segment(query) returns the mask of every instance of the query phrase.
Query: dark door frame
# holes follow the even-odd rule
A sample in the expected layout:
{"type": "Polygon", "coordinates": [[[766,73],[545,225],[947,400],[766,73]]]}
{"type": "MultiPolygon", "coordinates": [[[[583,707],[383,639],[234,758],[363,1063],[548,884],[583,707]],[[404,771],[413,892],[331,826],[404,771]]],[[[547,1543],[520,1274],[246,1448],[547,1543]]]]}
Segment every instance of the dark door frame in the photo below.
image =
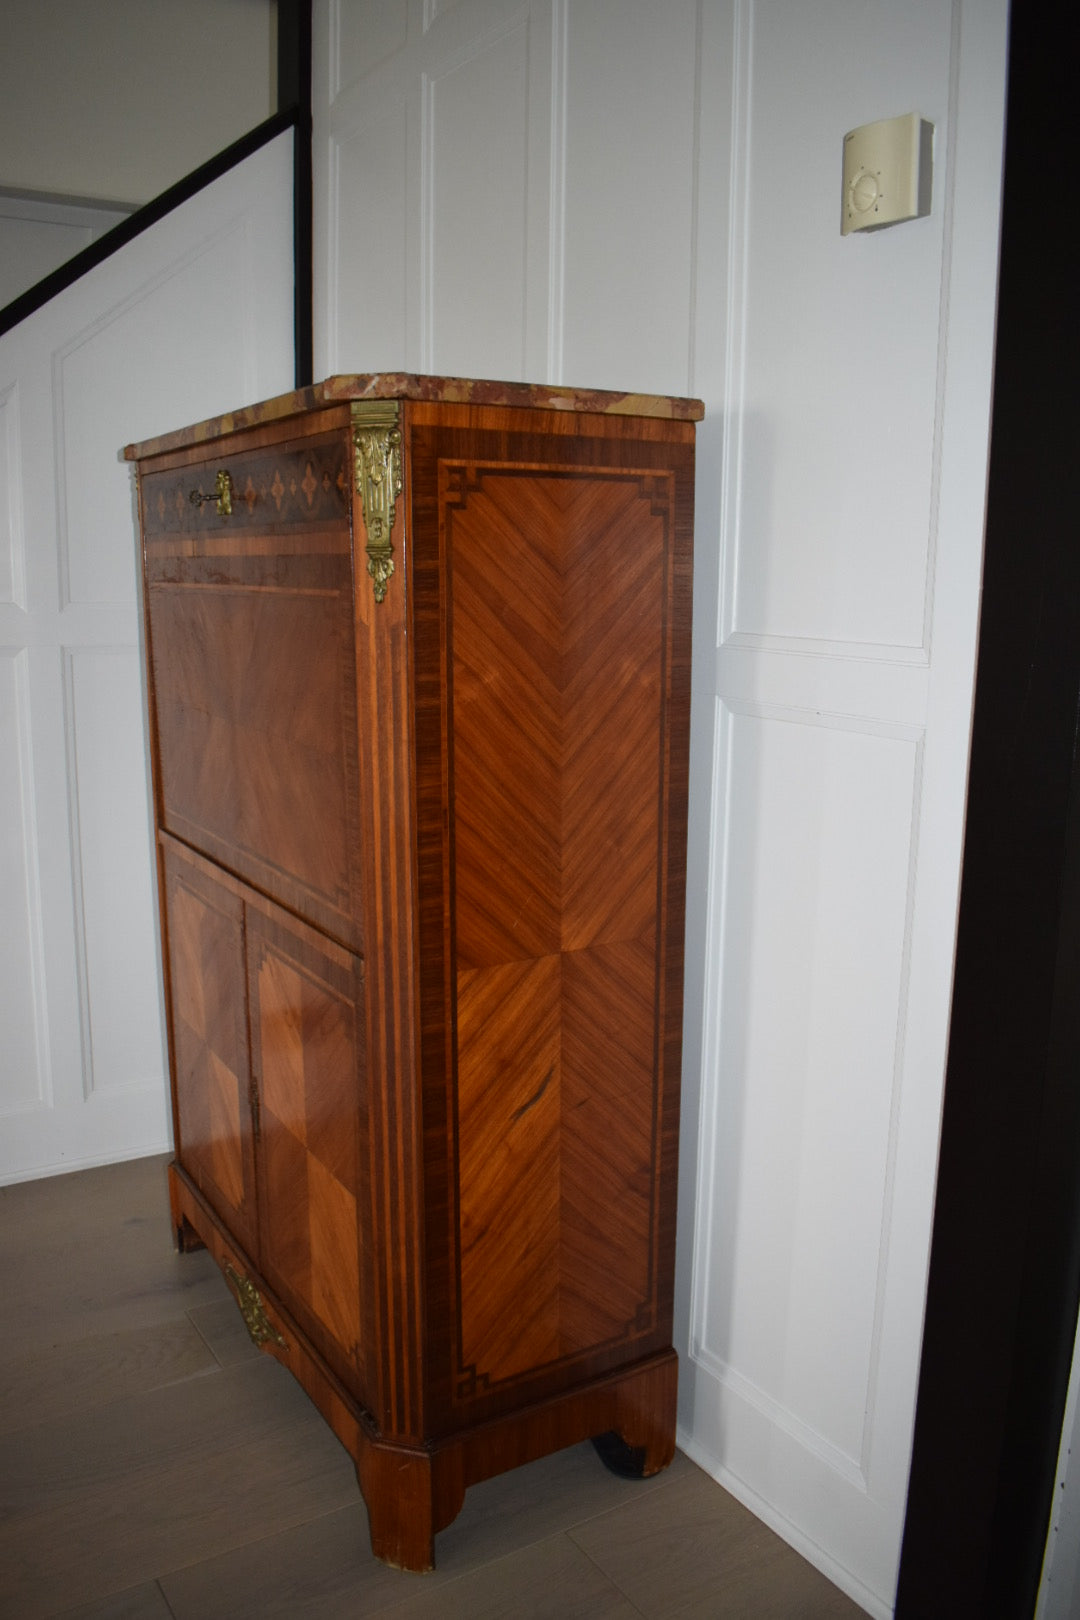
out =
{"type": "Polygon", "coordinates": [[[957,955],[928,1294],[911,1472],[896,1607],[900,1620],[1029,1620],[1034,1611],[1051,1508],[1080,1294],[1080,627],[1080,535],[1071,488],[1078,454],[1076,316],[1080,277],[1058,186],[1077,144],[1065,117],[1076,97],[1071,61],[1044,8],[1015,6],[1011,17],[999,297],[983,593],[957,955]]]}

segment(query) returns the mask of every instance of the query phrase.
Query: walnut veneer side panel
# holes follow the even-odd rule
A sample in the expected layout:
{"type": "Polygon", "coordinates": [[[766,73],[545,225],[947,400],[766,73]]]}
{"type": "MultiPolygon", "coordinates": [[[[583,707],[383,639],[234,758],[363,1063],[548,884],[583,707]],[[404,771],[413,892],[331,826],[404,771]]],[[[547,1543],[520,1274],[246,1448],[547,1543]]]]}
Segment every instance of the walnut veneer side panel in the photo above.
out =
{"type": "Polygon", "coordinates": [[[441,1128],[428,1145],[429,1183],[447,1242],[429,1241],[428,1279],[456,1327],[451,1346],[429,1344],[433,1410],[469,1421],[670,1345],[684,889],[693,448],[677,427],[611,424],[608,432],[552,438],[540,414],[471,411],[458,428],[411,418],[417,756],[422,902],[425,1111],[441,1128]]]}
{"type": "Polygon", "coordinates": [[[158,823],[356,950],[362,946],[359,819],[347,436],[338,431],[287,445],[219,448],[216,458],[148,472],[142,478],[148,631],[157,754],[158,823]],[[223,516],[212,501],[193,508],[185,491],[214,487],[215,468],[234,474],[232,512],[223,516]]]}

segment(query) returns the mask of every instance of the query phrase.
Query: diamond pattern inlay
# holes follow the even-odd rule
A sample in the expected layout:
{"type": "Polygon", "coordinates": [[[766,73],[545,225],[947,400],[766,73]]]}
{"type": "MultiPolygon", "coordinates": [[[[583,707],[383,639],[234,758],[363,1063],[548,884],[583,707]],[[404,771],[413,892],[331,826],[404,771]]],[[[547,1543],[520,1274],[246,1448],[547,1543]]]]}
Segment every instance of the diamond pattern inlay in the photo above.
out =
{"type": "Polygon", "coordinates": [[[166,472],[146,474],[144,481],[144,509],[148,539],[169,534],[231,531],[236,528],[250,529],[268,521],[347,520],[350,493],[346,451],[337,436],[333,440],[315,439],[305,448],[275,447],[208,463],[196,463],[166,472]],[[193,507],[187,497],[191,488],[213,489],[216,472],[223,465],[229,471],[233,490],[233,511],[227,518],[219,514],[213,500],[193,507]]]}

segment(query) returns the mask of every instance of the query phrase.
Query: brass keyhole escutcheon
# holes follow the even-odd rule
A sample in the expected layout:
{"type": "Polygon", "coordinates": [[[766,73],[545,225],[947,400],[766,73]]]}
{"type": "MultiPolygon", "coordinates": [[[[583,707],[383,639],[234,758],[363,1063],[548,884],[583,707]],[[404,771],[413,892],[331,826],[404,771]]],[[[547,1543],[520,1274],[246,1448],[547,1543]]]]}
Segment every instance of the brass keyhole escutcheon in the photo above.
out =
{"type": "Polygon", "coordinates": [[[198,507],[207,502],[215,502],[219,515],[225,517],[232,516],[232,497],[233,489],[231,475],[227,469],[221,469],[216,474],[214,490],[205,492],[197,488],[190,491],[189,499],[192,504],[198,507]]]}

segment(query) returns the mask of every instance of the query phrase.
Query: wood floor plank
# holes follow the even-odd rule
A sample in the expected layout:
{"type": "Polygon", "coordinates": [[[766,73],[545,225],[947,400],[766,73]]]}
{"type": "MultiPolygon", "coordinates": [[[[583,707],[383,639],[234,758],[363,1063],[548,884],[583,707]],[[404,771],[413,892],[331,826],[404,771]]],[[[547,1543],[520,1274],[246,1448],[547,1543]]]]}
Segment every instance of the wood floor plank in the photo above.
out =
{"type": "Polygon", "coordinates": [[[249,1334],[234,1297],[229,1293],[227,1297],[189,1310],[188,1317],[219,1364],[225,1367],[247,1360],[257,1359],[260,1354],[249,1334]]]}
{"type": "MultiPolygon", "coordinates": [[[[649,1481],[621,1480],[604,1469],[590,1444],[565,1450],[471,1488],[460,1516],[436,1538],[436,1571],[421,1577],[391,1570],[371,1557],[364,1508],[345,1510],[174,1573],[162,1581],[176,1620],[351,1620],[355,1615],[376,1615],[414,1597],[419,1588],[435,1588],[527,1546],[548,1541],[561,1530],[665,1487],[666,1474],[649,1481]]],[[[674,1478],[693,1466],[679,1455],[669,1475],[674,1478]]]]}
{"type": "Polygon", "coordinates": [[[641,1620],[640,1611],[566,1535],[560,1535],[484,1565],[435,1590],[425,1586],[390,1611],[395,1620],[506,1620],[506,1616],[527,1616],[529,1620],[641,1620]]]}
{"type": "Polygon", "coordinates": [[[333,1620],[387,1614],[402,1620],[504,1620],[504,1616],[642,1620],[854,1620],[862,1611],[682,1455],[654,1481],[622,1481],[606,1471],[585,1444],[469,1489],[461,1515],[436,1538],[437,1572],[423,1577],[402,1575],[374,1561],[351,1461],[285,1369],[252,1348],[227,1287],[206,1253],[177,1256],[172,1249],[163,1160],[154,1158],[0,1190],[0,1287],[5,1319],[0,1384],[8,1373],[6,1433],[0,1431],[0,1614],[13,1620],[333,1620]]]}
{"type": "Polygon", "coordinates": [[[173,1620],[170,1609],[157,1582],[151,1582],[65,1611],[56,1620],[173,1620]]]}
{"type": "Polygon", "coordinates": [[[24,1351],[19,1357],[0,1357],[0,1434],[82,1412],[146,1390],[165,1387],[189,1378],[217,1371],[221,1363],[187,1315],[160,1323],[113,1333],[89,1335],[24,1351]]]}
{"type": "Polygon", "coordinates": [[[436,1538],[436,1559],[440,1569],[459,1573],[533,1543],[552,1538],[555,1534],[624,1505],[666,1490],[682,1472],[694,1466],[679,1452],[669,1469],[649,1480],[620,1479],[602,1465],[590,1441],[559,1452],[470,1488],[458,1519],[436,1538]]]}
{"type": "Polygon", "coordinates": [[[863,1611],[780,1538],[700,1470],[691,1466],[669,1489],[653,1498],[630,1502],[571,1531],[571,1538],[634,1603],[646,1620],[862,1620],[863,1611]]]}
{"type": "Polygon", "coordinates": [[[162,1577],[162,1587],[175,1620],[324,1620],[354,1620],[357,1615],[372,1616],[392,1606],[413,1581],[442,1578],[410,1576],[379,1563],[371,1554],[366,1514],[360,1500],[353,1505],[266,1538],[251,1541],[227,1553],[162,1577]]]}
{"type": "Polygon", "coordinates": [[[65,1599],[105,1597],[203,1558],[359,1501],[352,1463],[297,1385],[274,1361],[267,1358],[146,1394],[64,1421],[21,1430],[0,1442],[0,1612],[26,1617],[56,1613],[65,1599]]]}
{"type": "Polygon", "coordinates": [[[180,1256],[173,1249],[163,1158],[158,1157],[0,1188],[0,1296],[5,1301],[4,1355],[35,1353],[40,1347],[162,1323],[193,1308],[226,1297],[228,1289],[208,1253],[180,1256]]]}
{"type": "Polygon", "coordinates": [[[20,1252],[32,1250],[40,1242],[50,1244],[57,1239],[90,1236],[123,1224],[129,1216],[137,1216],[140,1222],[168,1221],[168,1203],[162,1205],[161,1194],[165,1186],[165,1170],[171,1156],[164,1153],[71,1173],[0,1186],[0,1209],[4,1214],[0,1227],[0,1253],[10,1247],[20,1252]]]}

